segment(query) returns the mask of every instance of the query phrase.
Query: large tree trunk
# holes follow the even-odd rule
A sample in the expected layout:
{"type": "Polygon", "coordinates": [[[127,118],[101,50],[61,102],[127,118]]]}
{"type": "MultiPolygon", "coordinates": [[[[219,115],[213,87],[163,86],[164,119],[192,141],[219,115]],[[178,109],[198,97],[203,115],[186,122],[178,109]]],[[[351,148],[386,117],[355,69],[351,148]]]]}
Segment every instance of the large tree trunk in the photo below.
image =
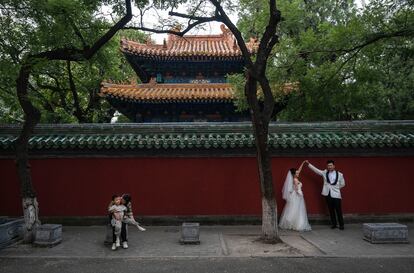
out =
{"type": "Polygon", "coordinates": [[[256,143],[259,175],[262,199],[262,239],[267,242],[275,243],[280,241],[277,223],[277,208],[273,186],[273,180],[271,166],[271,159],[267,144],[268,138],[268,124],[264,124],[260,122],[253,126],[256,143]]]}
{"type": "Polygon", "coordinates": [[[246,78],[245,92],[251,111],[253,129],[256,145],[259,176],[262,201],[262,238],[265,242],[274,243],[280,242],[277,223],[277,207],[273,187],[273,182],[271,166],[271,159],[268,147],[268,132],[269,120],[266,119],[262,113],[258,102],[256,93],[257,91],[257,80],[250,76],[249,73],[246,73],[247,77],[246,78]]]}
{"type": "Polygon", "coordinates": [[[36,108],[33,105],[29,100],[27,90],[30,74],[32,67],[29,61],[25,61],[21,68],[16,82],[17,84],[17,95],[21,106],[25,114],[25,120],[21,131],[19,137],[16,142],[16,160],[18,175],[20,182],[24,217],[25,221],[24,232],[24,243],[31,243],[33,239],[33,235],[36,228],[40,223],[38,215],[38,205],[35,192],[32,183],[28,151],[29,141],[30,136],[35,126],[40,121],[40,111],[36,108]]]}
{"type": "Polygon", "coordinates": [[[36,228],[41,224],[39,220],[39,208],[38,204],[37,199],[36,197],[28,197],[22,199],[23,210],[25,222],[24,229],[23,242],[26,243],[32,243],[34,239],[35,231],[36,233],[36,228]]]}
{"type": "Polygon", "coordinates": [[[16,162],[19,180],[20,180],[24,215],[25,220],[24,235],[25,242],[30,243],[33,239],[33,235],[36,228],[40,223],[38,215],[39,208],[32,182],[30,168],[28,150],[30,137],[36,124],[40,121],[41,113],[31,102],[28,95],[28,88],[30,75],[33,67],[37,62],[44,60],[50,61],[55,60],[77,61],[88,60],[117,33],[117,31],[123,28],[132,18],[131,0],[125,0],[126,14],[91,46],[85,46],[81,49],[69,47],[60,48],[48,51],[44,51],[34,55],[27,54],[27,57],[23,60],[16,83],[17,85],[17,94],[19,102],[24,112],[25,116],[24,124],[16,143],[16,162]]]}

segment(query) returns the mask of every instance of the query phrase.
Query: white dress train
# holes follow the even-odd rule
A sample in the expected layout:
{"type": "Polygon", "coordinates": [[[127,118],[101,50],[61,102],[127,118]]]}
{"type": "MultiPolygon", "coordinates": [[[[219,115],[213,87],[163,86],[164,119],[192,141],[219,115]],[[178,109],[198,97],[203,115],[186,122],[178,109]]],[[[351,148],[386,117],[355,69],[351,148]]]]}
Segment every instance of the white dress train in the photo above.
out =
{"type": "Polygon", "coordinates": [[[302,184],[303,183],[299,182],[297,187],[297,191],[293,190],[293,188],[287,193],[286,200],[286,204],[283,210],[279,223],[279,227],[283,229],[287,229],[299,231],[310,231],[311,227],[308,220],[305,202],[302,190],[302,184]]]}

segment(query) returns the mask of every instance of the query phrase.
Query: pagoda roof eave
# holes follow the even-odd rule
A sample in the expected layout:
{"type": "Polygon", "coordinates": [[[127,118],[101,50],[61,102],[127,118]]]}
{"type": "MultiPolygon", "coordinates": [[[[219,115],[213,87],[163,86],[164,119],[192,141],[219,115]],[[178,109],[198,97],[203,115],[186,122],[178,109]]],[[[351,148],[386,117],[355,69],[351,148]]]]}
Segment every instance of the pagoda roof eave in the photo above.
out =
{"type": "Polygon", "coordinates": [[[150,54],[143,52],[139,52],[120,49],[123,53],[131,58],[136,58],[144,60],[161,61],[192,61],[190,62],[199,61],[215,61],[226,62],[243,61],[243,57],[241,54],[235,55],[228,55],[230,56],[222,55],[218,55],[220,56],[215,55],[199,53],[193,53],[189,52],[181,54],[169,54],[171,55],[163,54],[150,54]]]}
{"type": "Polygon", "coordinates": [[[195,102],[232,102],[235,98],[233,89],[231,85],[226,83],[199,83],[195,84],[191,83],[169,84],[159,84],[155,83],[143,84],[125,84],[103,83],[99,94],[103,97],[125,101],[148,103],[161,103],[184,102],[194,103],[195,102]]]}

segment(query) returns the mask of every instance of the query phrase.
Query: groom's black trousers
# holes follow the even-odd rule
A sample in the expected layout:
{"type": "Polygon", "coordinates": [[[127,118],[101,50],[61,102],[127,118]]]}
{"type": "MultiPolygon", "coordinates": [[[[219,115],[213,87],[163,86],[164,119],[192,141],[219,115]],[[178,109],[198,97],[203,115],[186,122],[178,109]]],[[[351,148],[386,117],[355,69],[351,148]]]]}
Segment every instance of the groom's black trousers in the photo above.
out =
{"type": "Polygon", "coordinates": [[[337,219],[335,218],[338,218],[339,226],[342,227],[344,226],[341,204],[341,199],[331,197],[330,194],[326,197],[326,199],[329,211],[331,222],[333,226],[336,226],[337,224],[337,219]]]}

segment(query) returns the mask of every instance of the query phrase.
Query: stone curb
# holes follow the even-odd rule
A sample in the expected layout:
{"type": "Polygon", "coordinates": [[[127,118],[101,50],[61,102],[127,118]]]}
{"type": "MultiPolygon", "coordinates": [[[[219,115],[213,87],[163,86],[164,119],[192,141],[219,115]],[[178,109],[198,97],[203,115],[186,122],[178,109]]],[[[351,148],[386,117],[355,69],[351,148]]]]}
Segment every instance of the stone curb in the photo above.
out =
{"type": "MultiPolygon", "coordinates": [[[[258,216],[222,216],[218,215],[206,216],[196,216],[150,216],[138,217],[137,220],[144,225],[153,226],[179,226],[184,222],[198,222],[202,225],[206,226],[225,225],[261,225],[261,218],[258,216]]],[[[414,214],[403,214],[399,215],[395,214],[389,215],[363,215],[349,214],[344,216],[345,224],[359,224],[366,223],[387,222],[414,223],[414,214]]],[[[83,226],[106,225],[108,220],[107,217],[97,216],[74,216],[72,217],[41,217],[40,219],[42,223],[58,223],[67,226],[83,226]]],[[[327,216],[317,215],[309,215],[309,221],[311,225],[329,225],[329,220],[327,216]]]]}

